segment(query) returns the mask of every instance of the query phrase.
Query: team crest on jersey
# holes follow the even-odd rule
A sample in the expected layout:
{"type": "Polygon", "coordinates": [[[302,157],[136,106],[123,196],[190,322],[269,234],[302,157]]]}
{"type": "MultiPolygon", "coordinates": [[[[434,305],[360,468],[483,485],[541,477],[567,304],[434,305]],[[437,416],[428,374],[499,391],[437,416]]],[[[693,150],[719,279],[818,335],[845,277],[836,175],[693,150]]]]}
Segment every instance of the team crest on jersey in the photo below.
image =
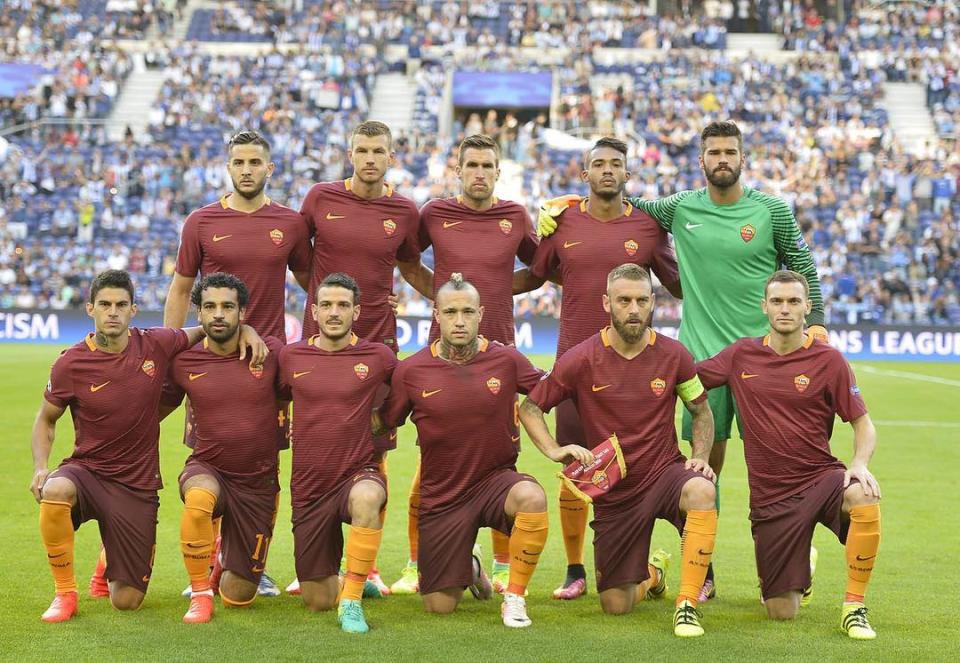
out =
{"type": "Polygon", "coordinates": [[[281,230],[277,229],[272,229],[269,234],[272,241],[276,246],[280,246],[283,242],[284,234],[281,230]]]}
{"type": "Polygon", "coordinates": [[[505,219],[500,219],[499,224],[500,229],[505,235],[509,235],[512,229],[513,225],[509,220],[505,219]]]}
{"type": "Polygon", "coordinates": [[[749,242],[756,236],[756,231],[755,227],[750,224],[746,224],[740,228],[740,235],[744,242],[749,242]]]}
{"type": "Polygon", "coordinates": [[[257,379],[261,379],[263,375],[263,366],[250,366],[249,369],[252,375],[257,379]]]}
{"type": "Polygon", "coordinates": [[[392,219],[384,219],[383,222],[383,227],[385,232],[387,236],[393,236],[396,231],[397,227],[396,222],[392,219]]]}
{"type": "Polygon", "coordinates": [[[650,386],[654,394],[658,397],[662,396],[666,388],[666,382],[661,378],[658,377],[651,381],[650,386]]]}
{"type": "Polygon", "coordinates": [[[637,253],[639,246],[635,240],[631,239],[624,242],[624,247],[626,252],[629,256],[633,256],[637,253]]]}
{"type": "Polygon", "coordinates": [[[142,364],[141,368],[150,378],[154,377],[156,371],[155,362],[151,359],[146,359],[142,364]]]}
{"type": "Polygon", "coordinates": [[[809,377],[804,374],[800,374],[794,378],[794,383],[796,388],[798,392],[802,393],[807,390],[811,382],[809,377]]]}
{"type": "Polygon", "coordinates": [[[501,387],[501,382],[497,377],[492,377],[486,381],[486,385],[490,392],[495,395],[499,394],[501,387]]]}
{"type": "Polygon", "coordinates": [[[354,366],[355,373],[360,380],[364,380],[368,377],[369,373],[369,367],[363,363],[359,363],[354,366]]]}

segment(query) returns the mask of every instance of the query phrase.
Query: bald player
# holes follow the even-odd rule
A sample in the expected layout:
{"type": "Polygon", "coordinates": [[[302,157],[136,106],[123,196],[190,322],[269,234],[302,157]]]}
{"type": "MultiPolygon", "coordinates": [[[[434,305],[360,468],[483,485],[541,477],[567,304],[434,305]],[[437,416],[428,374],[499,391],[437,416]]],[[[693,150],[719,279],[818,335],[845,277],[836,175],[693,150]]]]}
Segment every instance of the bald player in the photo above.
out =
{"type": "MultiPolygon", "coordinates": [[[[677,263],[666,231],[660,228],[654,219],[624,200],[625,185],[630,176],[627,166],[627,145],[615,138],[602,138],[586,153],[581,178],[590,187],[590,197],[567,210],[556,233],[543,239],[538,248],[524,289],[539,287],[551,274],[558,273],[563,286],[560,325],[557,353],[558,360],[572,347],[597,334],[610,320],[598,293],[605,292],[608,272],[622,263],[632,263],[651,269],[674,297],[681,297],[677,263]]],[[[582,596],[587,591],[586,574],[583,564],[583,549],[586,526],[589,514],[587,506],[562,483],[559,496],[560,517],[568,566],[565,581],[554,592],[554,598],[569,600],[582,596]]],[[[557,407],[557,438],[560,443],[582,445],[600,440],[586,440],[575,402],[567,401],[557,407]]]]}
{"type": "Polygon", "coordinates": [[[515,416],[516,393],[527,393],[539,381],[541,373],[515,348],[487,341],[478,334],[484,311],[476,288],[456,274],[436,292],[435,316],[440,328],[440,339],[400,363],[392,378],[390,394],[378,413],[379,426],[399,426],[409,415],[417,429],[421,454],[421,501],[419,507],[419,556],[420,590],[427,612],[450,613],[456,609],[467,586],[477,599],[488,599],[493,592],[478,559],[470,554],[480,527],[492,527],[509,536],[510,575],[501,610],[503,624],[514,629],[531,625],[523,596],[547,538],[546,494],[533,477],[516,472],[519,432],[515,416]]]}
{"type": "MultiPolygon", "coordinates": [[[[417,285],[428,298],[433,299],[436,291],[456,271],[476,287],[484,304],[484,315],[480,323],[479,333],[488,340],[510,345],[514,344],[513,289],[514,268],[516,259],[528,265],[532,261],[538,240],[527,212],[522,205],[495,197],[494,190],[500,174],[499,165],[500,151],[497,142],[485,135],[473,135],[464,139],[459,146],[457,173],[461,181],[461,195],[430,201],[421,209],[420,250],[433,246],[435,272],[421,266],[424,282],[417,285]]],[[[391,587],[391,593],[404,594],[416,593],[418,586],[418,540],[419,472],[411,485],[408,514],[409,561],[400,578],[391,587]]],[[[494,529],[492,533],[494,561],[491,578],[495,591],[502,594],[509,581],[509,538],[494,529]]],[[[434,319],[430,334],[431,343],[439,337],[439,327],[434,319]]]]}

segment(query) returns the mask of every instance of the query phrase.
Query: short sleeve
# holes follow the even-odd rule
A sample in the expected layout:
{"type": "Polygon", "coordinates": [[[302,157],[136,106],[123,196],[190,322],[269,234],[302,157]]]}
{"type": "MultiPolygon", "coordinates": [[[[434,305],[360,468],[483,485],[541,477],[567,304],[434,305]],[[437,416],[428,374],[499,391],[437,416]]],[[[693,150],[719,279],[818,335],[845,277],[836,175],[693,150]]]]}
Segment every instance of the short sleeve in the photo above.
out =
{"type": "Polygon", "coordinates": [[[543,411],[548,412],[561,402],[572,397],[575,393],[574,380],[579,362],[574,352],[568,352],[556,362],[552,371],[546,373],[535,387],[529,393],[529,399],[543,411]]]}
{"type": "Polygon", "coordinates": [[[672,284],[680,281],[679,269],[674,248],[671,243],[667,232],[661,228],[659,231],[657,244],[654,250],[652,260],[652,269],[661,283],[665,285],[672,284]]]}
{"type": "Polygon", "coordinates": [[[517,213],[521,220],[523,232],[523,236],[517,250],[516,255],[523,264],[531,265],[533,261],[540,242],[528,213],[523,208],[517,213]]]}
{"type": "Polygon", "coordinates": [[[830,386],[830,392],[835,411],[845,423],[859,418],[868,412],[859,388],[852,368],[849,364],[838,352],[833,359],[835,365],[834,378],[830,386]]]}
{"type": "Polygon", "coordinates": [[[189,278],[195,278],[201,269],[203,253],[199,235],[199,220],[195,212],[187,217],[182,230],[175,268],[176,273],[189,278]]]}
{"type": "Polygon", "coordinates": [[[433,244],[429,231],[429,220],[432,216],[433,210],[433,205],[428,203],[420,210],[420,220],[418,230],[418,247],[421,252],[425,251],[433,244]]]}
{"type": "Polygon", "coordinates": [[[695,365],[696,371],[703,386],[707,389],[712,389],[727,384],[731,370],[733,359],[736,349],[736,345],[734,344],[729,346],[716,355],[710,358],[699,362],[695,365]]]}
{"type": "Polygon", "coordinates": [[[678,397],[686,403],[699,403],[706,399],[706,391],[698,376],[692,354],[681,344],[678,349],[679,358],[675,390],[678,397]]]}
{"type": "Polygon", "coordinates": [[[290,384],[286,377],[288,373],[286,365],[289,354],[289,346],[282,347],[278,354],[278,366],[276,376],[276,386],[277,398],[282,401],[288,401],[292,400],[292,389],[290,384]]]}
{"type": "Polygon", "coordinates": [[[65,350],[52,366],[49,379],[43,397],[51,404],[64,409],[75,400],[74,387],[70,367],[70,360],[65,350]]]}
{"type": "Polygon", "coordinates": [[[291,271],[296,272],[300,272],[309,271],[312,263],[313,252],[310,240],[310,232],[305,218],[301,214],[301,226],[298,230],[295,242],[288,259],[288,265],[291,271]]]}
{"type": "Polygon", "coordinates": [[[301,205],[300,213],[306,224],[308,237],[313,237],[316,233],[316,228],[314,216],[314,212],[316,207],[316,202],[318,195],[318,185],[315,184],[308,192],[301,205]]]}
{"type": "Polygon", "coordinates": [[[403,262],[415,262],[420,260],[419,236],[420,220],[419,212],[411,202],[409,212],[407,233],[397,250],[396,256],[398,261],[403,262]]]}
{"type": "Polygon", "coordinates": [[[513,356],[516,368],[517,391],[522,394],[530,394],[533,389],[539,384],[545,373],[533,365],[529,358],[519,351],[512,347],[507,348],[513,356]]]}
{"type": "Polygon", "coordinates": [[[167,406],[176,408],[181,404],[185,396],[185,392],[180,385],[175,382],[175,366],[172,365],[168,374],[167,378],[164,383],[161,395],[161,404],[167,406]]]}
{"type": "Polygon", "coordinates": [[[186,349],[189,343],[189,338],[186,332],[182,329],[177,328],[153,327],[142,331],[146,337],[156,344],[167,357],[171,358],[186,349]]]}
{"type": "Polygon", "coordinates": [[[379,409],[381,420],[386,427],[395,428],[401,425],[412,410],[412,403],[404,382],[405,366],[404,362],[399,362],[392,376],[391,388],[384,402],[379,409]]]}
{"type": "Polygon", "coordinates": [[[560,263],[558,254],[556,248],[557,247],[556,234],[542,240],[536,249],[532,260],[530,264],[530,270],[537,278],[547,279],[556,271],[560,263]]]}
{"type": "Polygon", "coordinates": [[[391,383],[395,371],[399,363],[399,361],[393,351],[385,345],[381,352],[384,369],[384,383],[391,383]]]}

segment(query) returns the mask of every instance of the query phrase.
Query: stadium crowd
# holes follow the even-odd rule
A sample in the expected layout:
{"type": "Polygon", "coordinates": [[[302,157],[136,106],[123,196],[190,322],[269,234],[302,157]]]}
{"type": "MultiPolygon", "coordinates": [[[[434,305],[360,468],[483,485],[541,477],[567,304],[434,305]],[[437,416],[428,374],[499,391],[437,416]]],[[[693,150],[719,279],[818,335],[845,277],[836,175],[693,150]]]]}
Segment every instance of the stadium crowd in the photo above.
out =
{"type": "MultiPolygon", "coordinates": [[[[716,51],[665,51],[655,61],[625,65],[600,65],[581,46],[599,42],[588,26],[620,21],[629,37],[653,19],[627,11],[633,3],[590,3],[606,11],[590,18],[566,15],[563,3],[511,8],[502,3],[446,3],[396,16],[370,11],[348,12],[349,3],[290,3],[289,16],[301,11],[345,39],[409,42],[401,25],[461,23],[462,11],[472,20],[483,18],[502,31],[510,26],[574,25],[585,29],[563,32],[573,51],[555,70],[562,79],[558,129],[629,136],[632,153],[631,194],[654,198],[702,185],[695,135],[708,120],[727,116],[741,124],[747,137],[746,183],[789,200],[818,261],[830,323],[870,321],[960,325],[960,240],[958,236],[960,157],[956,140],[919,157],[905,154],[893,136],[882,106],[882,83],[891,75],[883,66],[869,67],[811,52],[780,66],[752,57],[736,61],[716,51]]],[[[347,176],[345,145],[350,128],[366,117],[376,76],[390,65],[352,49],[333,56],[309,40],[289,55],[209,56],[187,43],[153,53],[150,60],[166,77],[151,116],[149,136],[110,144],[96,127],[44,126],[16,135],[4,146],[0,184],[0,306],[59,308],[79,305],[91,275],[107,267],[130,269],[138,276],[143,308],[161,308],[172,271],[181,223],[190,210],[213,200],[229,186],[222,164],[226,136],[245,126],[269,134],[278,171],[271,182],[271,196],[296,210],[312,182],[347,176]]],[[[453,147],[464,134],[487,133],[498,140],[504,155],[524,166],[520,201],[534,213],[541,200],[582,189],[578,152],[553,150],[544,140],[546,114],[521,118],[514,112],[458,115],[450,140],[437,139],[441,92],[453,59],[424,57],[423,66],[411,73],[418,87],[414,129],[396,138],[397,162],[386,177],[418,204],[458,192],[453,147]]],[[[104,48],[86,22],[38,51],[32,36],[55,30],[39,20],[50,3],[32,3],[29,35],[7,18],[0,31],[7,53],[60,70],[38,96],[24,94],[0,104],[0,121],[5,127],[43,117],[80,118],[106,113],[131,65],[122,51],[104,48]]],[[[798,51],[830,50],[834,34],[850,40],[852,19],[843,33],[826,24],[785,31],[798,51]]],[[[549,286],[515,301],[518,316],[558,316],[560,291],[549,286]]],[[[923,20],[905,18],[904,44],[922,33],[932,39],[956,29],[948,14],[930,9],[923,20]]],[[[956,119],[960,102],[955,68],[947,92],[935,97],[934,114],[956,119]]],[[[398,280],[401,314],[427,314],[430,304],[398,280]]],[[[503,51],[474,63],[505,68],[536,65],[503,51]]],[[[680,305],[661,292],[660,318],[676,317],[680,305]]],[[[302,292],[290,281],[288,311],[302,311],[302,292]]],[[[706,32],[714,18],[690,22],[706,32]]],[[[657,38],[680,44],[661,29],[657,38]]]]}

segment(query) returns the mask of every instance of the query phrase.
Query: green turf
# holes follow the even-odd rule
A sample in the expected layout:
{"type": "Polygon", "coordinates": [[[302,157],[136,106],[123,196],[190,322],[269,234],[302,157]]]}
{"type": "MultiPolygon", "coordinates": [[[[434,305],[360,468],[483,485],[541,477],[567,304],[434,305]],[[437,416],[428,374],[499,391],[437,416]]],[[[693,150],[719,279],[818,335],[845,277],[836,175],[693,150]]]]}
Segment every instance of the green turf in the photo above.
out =
{"type": "MultiPolygon", "coordinates": [[[[671,635],[671,601],[645,603],[627,617],[602,616],[594,593],[572,604],[553,601],[549,593],[562,577],[565,561],[556,510],[556,469],[526,441],[519,468],[541,478],[551,502],[551,534],[527,600],[533,627],[515,633],[500,625],[498,601],[479,603],[468,597],[453,617],[424,615],[418,597],[395,597],[365,603],[371,634],[349,637],[339,632],[334,614],[310,614],[292,597],[258,600],[250,610],[234,611],[219,608],[212,624],[188,627],[179,622],[187,603],[179,594],[187,581],[177,543],[181,505],[173,486],[187,453],[179,441],[183,418],[176,413],[163,425],[162,460],[167,489],[162,491],[156,566],[144,608],[133,614],[118,614],[105,602],[81,596],[80,617],[63,625],[45,625],[38,619],[54,593],[37,528],[37,506],[27,489],[31,477],[30,432],[50,364],[60,350],[52,346],[0,346],[0,421],[6,440],[0,448],[0,499],[5,506],[0,531],[5,551],[0,569],[0,658],[7,660],[157,660],[385,658],[400,660],[570,660],[693,659],[955,660],[960,650],[952,622],[957,583],[950,563],[958,549],[955,487],[951,477],[958,465],[960,370],[948,364],[873,363],[859,371],[860,384],[879,428],[879,449],[871,467],[884,489],[882,548],[868,598],[879,639],[871,643],[853,643],[837,631],[839,602],[846,582],[842,546],[822,527],[814,537],[821,554],[813,604],[793,623],[771,623],[758,603],[752,545],[747,519],[745,471],[738,443],[731,443],[722,484],[723,507],[715,558],[720,598],[704,607],[705,638],[680,642],[671,635]],[[902,372],[945,378],[945,384],[921,381],[902,372]]],[[[401,429],[399,449],[389,459],[391,500],[379,565],[388,581],[395,579],[406,558],[406,492],[416,463],[412,426],[401,429]]],[[[294,575],[286,487],[267,570],[284,586],[294,575]]],[[[82,589],[94,565],[99,543],[95,525],[86,524],[77,535],[77,565],[82,589]]],[[[70,451],[72,426],[66,416],[59,427],[54,462],[70,451]]],[[[842,460],[851,456],[850,427],[838,424],[834,447],[842,460]]],[[[653,542],[679,556],[677,533],[658,526],[653,542]]],[[[674,592],[678,579],[673,571],[667,577],[674,592]]],[[[489,538],[484,532],[479,538],[489,552],[489,538]]],[[[288,478],[289,454],[281,462],[288,478]]],[[[539,356],[540,365],[549,365],[550,357],[539,356]]]]}

